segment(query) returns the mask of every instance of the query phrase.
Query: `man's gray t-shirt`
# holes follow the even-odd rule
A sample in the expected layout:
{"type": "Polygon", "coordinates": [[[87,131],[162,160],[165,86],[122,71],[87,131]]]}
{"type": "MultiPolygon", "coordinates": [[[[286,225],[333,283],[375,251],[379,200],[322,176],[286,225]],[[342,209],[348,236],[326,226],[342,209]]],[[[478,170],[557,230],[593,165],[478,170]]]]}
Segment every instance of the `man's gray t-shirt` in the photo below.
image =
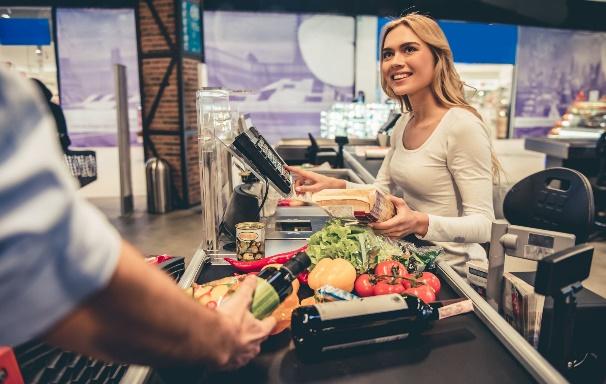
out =
{"type": "Polygon", "coordinates": [[[49,329],[89,296],[107,285],[116,267],[120,252],[120,236],[99,211],[76,194],[76,182],[68,172],[56,135],[56,131],[52,117],[34,88],[24,79],[0,69],[0,345],[16,345],[40,335],[49,329]]]}

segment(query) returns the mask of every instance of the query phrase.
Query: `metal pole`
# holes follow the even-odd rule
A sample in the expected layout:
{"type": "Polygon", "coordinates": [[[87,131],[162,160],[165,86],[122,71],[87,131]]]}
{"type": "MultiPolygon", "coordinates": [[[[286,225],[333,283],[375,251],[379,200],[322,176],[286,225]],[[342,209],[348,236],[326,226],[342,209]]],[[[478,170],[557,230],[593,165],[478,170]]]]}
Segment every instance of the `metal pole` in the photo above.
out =
{"type": "Polygon", "coordinates": [[[120,191],[121,215],[128,215],[132,213],[134,208],[132,186],[130,148],[130,137],[128,117],[128,98],[127,89],[126,66],[119,64],[114,65],[115,88],[116,112],[117,116],[118,138],[119,167],[120,179],[120,191]]]}
{"type": "Polygon", "coordinates": [[[501,297],[503,276],[504,272],[505,256],[505,249],[501,241],[502,238],[507,232],[509,224],[506,220],[497,220],[492,223],[490,248],[488,260],[488,273],[486,297],[487,301],[496,311],[500,310],[501,297]]]}

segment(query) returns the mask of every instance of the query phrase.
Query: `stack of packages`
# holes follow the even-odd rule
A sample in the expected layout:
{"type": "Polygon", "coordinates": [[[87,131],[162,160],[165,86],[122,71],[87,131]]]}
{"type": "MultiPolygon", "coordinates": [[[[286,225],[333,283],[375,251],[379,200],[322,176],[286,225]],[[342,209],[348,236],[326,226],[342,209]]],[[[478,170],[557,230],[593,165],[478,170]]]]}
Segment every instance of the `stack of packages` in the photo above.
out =
{"type": "Polygon", "coordinates": [[[545,297],[534,292],[534,287],[511,273],[505,272],[503,276],[503,296],[502,305],[504,318],[532,345],[536,348],[538,348],[539,335],[545,297]]]}

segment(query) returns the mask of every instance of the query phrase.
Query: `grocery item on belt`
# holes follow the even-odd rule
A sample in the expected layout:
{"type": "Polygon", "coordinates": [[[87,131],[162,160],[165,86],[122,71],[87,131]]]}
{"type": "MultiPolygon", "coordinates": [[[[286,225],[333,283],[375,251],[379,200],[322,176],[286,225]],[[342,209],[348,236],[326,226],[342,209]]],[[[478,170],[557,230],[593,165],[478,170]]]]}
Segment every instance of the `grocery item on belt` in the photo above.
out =
{"type": "Polygon", "coordinates": [[[394,205],[383,192],[375,188],[366,188],[362,189],[326,189],[313,194],[311,198],[313,202],[325,209],[332,216],[336,218],[347,219],[353,219],[362,223],[379,222],[385,221],[393,217],[396,213],[394,205]]]}
{"type": "Polygon", "coordinates": [[[308,282],[309,288],[316,290],[325,285],[330,285],[337,288],[350,292],[353,290],[354,284],[356,277],[356,270],[351,263],[347,260],[340,258],[330,259],[332,258],[322,258],[309,274],[308,282]]]}
{"type": "Polygon", "coordinates": [[[238,260],[248,261],[261,259],[264,257],[265,239],[265,224],[260,222],[243,222],[236,224],[236,252],[238,260]]]}
{"type": "MultiPolygon", "coordinates": [[[[241,282],[247,275],[241,275],[239,276],[231,276],[223,278],[203,284],[193,283],[190,287],[185,289],[185,293],[201,304],[212,310],[223,304],[224,301],[237,290],[241,282]]],[[[272,334],[275,334],[280,332],[290,325],[290,315],[293,309],[299,306],[299,301],[297,295],[300,284],[296,279],[292,283],[292,292],[282,303],[277,306],[271,315],[275,317],[278,323],[272,334]]]]}
{"type": "MultiPolygon", "coordinates": [[[[299,304],[296,294],[300,285],[296,276],[308,267],[310,263],[309,257],[303,252],[299,253],[283,265],[279,264],[268,265],[257,274],[257,283],[251,302],[250,311],[257,319],[262,319],[272,314],[279,307],[282,315],[277,316],[277,321],[285,321],[294,307],[299,304]],[[290,297],[289,302],[281,307],[281,303],[290,297]],[[296,295],[291,298],[293,291],[296,295]]],[[[235,292],[246,275],[227,277],[200,285],[194,283],[190,288],[186,289],[186,293],[191,296],[197,301],[211,309],[220,306],[229,296],[235,292]]]]}
{"type": "Polygon", "coordinates": [[[241,272],[258,272],[264,267],[270,264],[284,264],[293,257],[300,252],[306,251],[307,245],[301,247],[291,251],[284,252],[268,257],[263,258],[258,260],[250,261],[242,261],[231,258],[225,258],[224,260],[230,264],[237,270],[241,272]]]}
{"type": "Polygon", "coordinates": [[[201,284],[193,283],[191,287],[185,289],[186,294],[201,304],[213,309],[222,304],[223,301],[236,290],[244,276],[230,276],[223,278],[200,285],[201,284]]]}
{"type": "Polygon", "coordinates": [[[362,274],[374,268],[379,261],[390,260],[396,256],[402,257],[403,252],[396,244],[389,239],[376,234],[370,227],[355,225],[345,225],[341,220],[335,219],[330,221],[319,231],[313,234],[309,239],[307,253],[312,258],[312,268],[324,258],[342,258],[350,262],[355,268],[358,274],[362,274]]]}
{"type": "Polygon", "coordinates": [[[316,293],[317,298],[320,298],[322,302],[332,301],[336,301],[351,300],[359,298],[359,297],[347,291],[334,287],[330,285],[324,285],[317,290],[316,293]]]}

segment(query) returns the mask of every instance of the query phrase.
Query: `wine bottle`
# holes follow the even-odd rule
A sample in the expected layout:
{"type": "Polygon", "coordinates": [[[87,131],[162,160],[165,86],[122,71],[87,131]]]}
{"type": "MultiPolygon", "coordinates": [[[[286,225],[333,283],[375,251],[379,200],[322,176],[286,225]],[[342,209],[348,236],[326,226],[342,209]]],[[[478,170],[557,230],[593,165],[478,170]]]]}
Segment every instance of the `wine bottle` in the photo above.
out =
{"type": "Polygon", "coordinates": [[[268,267],[264,269],[257,275],[258,279],[251,306],[251,313],[258,319],[262,319],[270,315],[281,302],[292,293],[292,282],[298,274],[304,271],[311,263],[309,256],[304,252],[300,252],[291,259],[282,265],[279,269],[274,267],[268,267]]]}
{"type": "Polygon", "coordinates": [[[453,304],[445,305],[439,302],[428,304],[413,296],[404,297],[398,294],[390,294],[345,301],[339,301],[300,307],[293,311],[291,323],[292,335],[297,353],[303,358],[312,357],[324,352],[380,343],[404,339],[413,333],[419,332],[430,322],[474,310],[470,300],[459,301],[453,304]]]}

